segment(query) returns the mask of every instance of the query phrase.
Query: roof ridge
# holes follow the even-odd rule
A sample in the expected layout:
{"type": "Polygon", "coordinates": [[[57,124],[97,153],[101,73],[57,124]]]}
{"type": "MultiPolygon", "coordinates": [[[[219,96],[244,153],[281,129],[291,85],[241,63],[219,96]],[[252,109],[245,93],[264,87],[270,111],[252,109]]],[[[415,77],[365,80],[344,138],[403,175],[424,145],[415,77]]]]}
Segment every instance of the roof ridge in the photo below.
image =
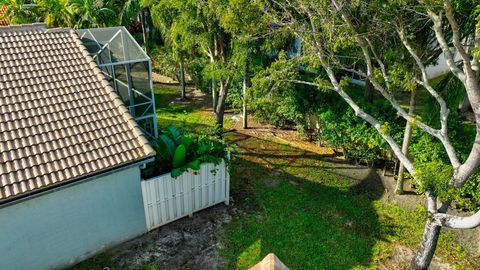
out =
{"type": "Polygon", "coordinates": [[[59,27],[55,27],[57,28],[46,28],[46,32],[53,32],[51,33],[60,32],[70,32],[71,30],[71,28],[59,27]]]}
{"type": "Polygon", "coordinates": [[[124,119],[130,127],[137,137],[146,155],[151,156],[155,155],[155,150],[150,146],[149,142],[140,128],[136,122],[130,114],[128,110],[119,96],[111,86],[110,84],[102,74],[95,61],[90,55],[88,51],[77,34],[74,30],[70,30],[70,33],[90,65],[94,69],[94,73],[101,82],[101,84],[113,100],[115,105],[119,108],[124,119]]]}
{"type": "Polygon", "coordinates": [[[24,24],[16,25],[0,26],[0,32],[20,31],[37,30],[47,30],[45,23],[33,23],[31,24],[24,24]]]}

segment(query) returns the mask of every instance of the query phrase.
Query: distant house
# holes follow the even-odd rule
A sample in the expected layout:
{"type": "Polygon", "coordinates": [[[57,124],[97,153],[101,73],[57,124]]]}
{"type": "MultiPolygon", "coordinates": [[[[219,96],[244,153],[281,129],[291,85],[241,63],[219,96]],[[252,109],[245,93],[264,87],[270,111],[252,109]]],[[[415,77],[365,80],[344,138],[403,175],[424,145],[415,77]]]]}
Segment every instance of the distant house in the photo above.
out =
{"type": "Polygon", "coordinates": [[[60,268],[76,262],[98,251],[146,232],[145,217],[140,181],[140,167],[152,160],[155,153],[120,98],[102,74],[75,32],[69,29],[47,29],[42,24],[0,27],[0,269],[43,269],[60,268]]]}

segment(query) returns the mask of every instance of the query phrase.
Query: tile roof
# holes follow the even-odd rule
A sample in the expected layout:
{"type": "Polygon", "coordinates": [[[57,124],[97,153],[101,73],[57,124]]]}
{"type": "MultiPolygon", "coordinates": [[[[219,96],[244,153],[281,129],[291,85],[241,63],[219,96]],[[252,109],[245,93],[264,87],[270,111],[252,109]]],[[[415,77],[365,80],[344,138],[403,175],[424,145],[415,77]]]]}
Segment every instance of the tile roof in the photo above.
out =
{"type": "Polygon", "coordinates": [[[46,29],[43,25],[35,24],[19,26],[0,27],[0,203],[21,197],[35,192],[150,158],[155,153],[122,102],[101,73],[74,31],[69,29],[46,29]]]}
{"type": "Polygon", "coordinates": [[[0,26],[8,26],[8,21],[5,19],[1,19],[4,15],[6,13],[7,7],[8,6],[4,6],[0,5],[0,22],[0,26]]]}

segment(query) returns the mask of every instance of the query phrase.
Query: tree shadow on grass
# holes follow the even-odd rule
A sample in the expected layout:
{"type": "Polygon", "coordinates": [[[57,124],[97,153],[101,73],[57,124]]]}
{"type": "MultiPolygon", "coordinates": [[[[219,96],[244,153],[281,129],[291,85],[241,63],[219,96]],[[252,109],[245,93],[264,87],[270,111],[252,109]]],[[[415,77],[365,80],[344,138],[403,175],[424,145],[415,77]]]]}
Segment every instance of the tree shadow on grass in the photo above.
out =
{"type": "MultiPolygon", "coordinates": [[[[394,229],[380,223],[372,202],[380,198],[384,190],[379,176],[372,170],[356,173],[339,173],[321,168],[329,162],[315,163],[316,159],[304,159],[300,156],[293,161],[287,156],[286,161],[282,161],[287,151],[278,151],[276,157],[273,151],[268,151],[269,159],[260,158],[262,152],[259,148],[255,159],[248,155],[242,155],[234,161],[236,171],[231,178],[231,192],[236,204],[249,212],[245,217],[238,219],[225,228],[220,234],[226,247],[222,252],[230,261],[228,268],[245,269],[255,264],[272,251],[291,269],[347,269],[370,266],[375,254],[378,250],[377,241],[392,233],[394,229]],[[270,163],[279,163],[285,166],[275,166],[270,163]],[[299,166],[305,162],[305,167],[299,166]]],[[[284,148],[277,144],[256,138],[244,138],[243,142],[251,146],[260,143],[272,150],[284,148]]],[[[290,152],[303,151],[292,147],[290,152]]]]}

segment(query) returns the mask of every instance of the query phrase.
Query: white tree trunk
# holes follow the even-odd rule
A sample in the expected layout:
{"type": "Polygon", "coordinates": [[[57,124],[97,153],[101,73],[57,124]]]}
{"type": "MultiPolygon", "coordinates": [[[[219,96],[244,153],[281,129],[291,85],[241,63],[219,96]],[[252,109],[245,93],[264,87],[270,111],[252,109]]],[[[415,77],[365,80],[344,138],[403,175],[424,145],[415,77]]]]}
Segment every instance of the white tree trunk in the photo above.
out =
{"type": "Polygon", "coordinates": [[[184,100],[186,99],[186,87],[185,76],[185,72],[184,63],[182,59],[180,62],[179,75],[180,85],[181,99],[184,100]]]}
{"type": "Polygon", "coordinates": [[[412,270],[427,270],[433,258],[437,245],[438,239],[440,234],[441,226],[438,225],[430,221],[428,221],[425,226],[423,237],[421,242],[420,247],[412,261],[410,266],[412,270]]]}
{"type": "MultiPolygon", "coordinates": [[[[463,163],[460,159],[448,136],[448,121],[449,109],[443,97],[430,85],[425,66],[416,47],[410,45],[409,37],[402,25],[397,25],[398,36],[421,72],[421,78],[414,78],[415,82],[426,90],[436,101],[440,108],[440,128],[434,128],[414,117],[403,109],[389,90],[389,73],[382,61],[375,52],[376,48],[368,39],[370,34],[366,32],[356,32],[359,28],[355,18],[351,16],[349,8],[350,1],[331,0],[318,6],[324,9],[320,9],[314,4],[305,4],[287,1],[282,7],[286,13],[290,13],[291,8],[302,15],[302,28],[298,29],[293,25],[294,32],[306,44],[310,44],[313,52],[323,66],[334,89],[354,111],[356,115],[371,124],[388,144],[408,172],[415,176],[415,166],[406,153],[390,135],[382,130],[380,121],[364,111],[348,94],[339,83],[337,69],[355,73],[370,80],[372,84],[392,106],[396,110],[398,115],[439,140],[443,145],[453,168],[453,175],[449,184],[454,187],[461,187],[480,166],[480,85],[478,56],[472,56],[467,53],[461,39],[459,26],[450,0],[443,0],[443,10],[435,9],[435,12],[431,10],[432,6],[427,4],[424,6],[432,22],[437,42],[443,53],[451,72],[464,84],[470,104],[475,116],[477,133],[469,155],[463,163]],[[366,71],[358,70],[345,65],[340,57],[336,57],[336,52],[331,50],[325,35],[323,24],[328,23],[339,24],[338,15],[356,38],[358,48],[362,53],[366,71]],[[382,73],[383,81],[377,79],[372,61],[377,61],[382,73]],[[443,33],[444,29],[450,29],[453,35],[448,41],[443,33]],[[454,57],[457,53],[461,57],[462,65],[456,63],[454,57]],[[303,28],[307,26],[311,28],[306,32],[303,28]]],[[[460,229],[466,229],[480,226],[480,211],[470,217],[462,217],[445,214],[448,203],[437,209],[436,199],[426,192],[427,197],[429,218],[426,223],[423,238],[419,249],[411,263],[411,269],[428,269],[435,251],[441,227],[460,229]]],[[[480,49],[480,30],[476,30],[475,35],[474,49],[480,49]]],[[[311,82],[297,81],[305,84],[321,86],[311,82]]],[[[284,18],[282,13],[278,18],[284,18]]]]}
{"type": "MultiPolygon", "coordinates": [[[[408,153],[408,149],[412,133],[412,125],[410,121],[407,121],[405,129],[402,147],[402,151],[407,157],[408,153]]],[[[404,184],[404,174],[405,168],[404,166],[401,162],[400,165],[395,191],[396,194],[403,194],[404,190],[403,188],[404,184]]],[[[409,116],[413,116],[415,110],[416,104],[416,90],[414,89],[411,93],[409,108],[409,116]]]]}
{"type": "Polygon", "coordinates": [[[248,85],[249,73],[248,61],[247,63],[246,61],[243,79],[243,85],[242,89],[243,99],[243,103],[242,107],[243,113],[243,129],[247,129],[248,127],[248,117],[246,100],[247,96],[246,94],[248,85]]]}
{"type": "Polygon", "coordinates": [[[217,92],[216,87],[217,87],[215,79],[212,79],[211,85],[212,97],[212,104],[213,112],[216,113],[217,113],[216,106],[217,108],[217,92]]]}
{"type": "Polygon", "coordinates": [[[227,81],[220,81],[220,87],[217,105],[216,110],[216,123],[218,128],[223,129],[224,115],[226,97],[228,92],[229,84],[229,80],[225,80],[227,81]]]}

